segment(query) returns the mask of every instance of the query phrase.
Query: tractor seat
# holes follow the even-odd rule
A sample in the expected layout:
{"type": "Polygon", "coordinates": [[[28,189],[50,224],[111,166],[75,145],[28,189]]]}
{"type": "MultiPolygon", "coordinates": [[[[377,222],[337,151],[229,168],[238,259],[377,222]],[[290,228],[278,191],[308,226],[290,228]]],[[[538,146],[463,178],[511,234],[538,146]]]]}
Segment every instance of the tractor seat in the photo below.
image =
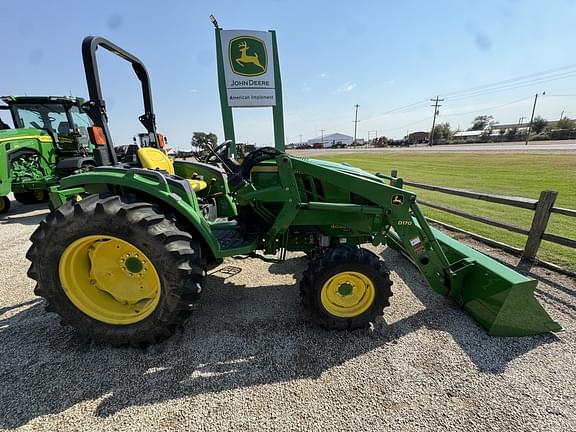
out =
{"type": "Polygon", "coordinates": [[[58,134],[61,135],[70,135],[70,126],[68,122],[67,121],[63,121],[59,123],[58,128],[58,134]]]}
{"type": "MultiPolygon", "coordinates": [[[[150,147],[146,147],[138,149],[138,158],[143,168],[161,170],[173,175],[175,174],[174,168],[172,162],[164,152],[158,149],[150,147]]],[[[201,191],[207,187],[207,183],[203,180],[191,179],[186,179],[194,191],[195,192],[201,191]]]]}

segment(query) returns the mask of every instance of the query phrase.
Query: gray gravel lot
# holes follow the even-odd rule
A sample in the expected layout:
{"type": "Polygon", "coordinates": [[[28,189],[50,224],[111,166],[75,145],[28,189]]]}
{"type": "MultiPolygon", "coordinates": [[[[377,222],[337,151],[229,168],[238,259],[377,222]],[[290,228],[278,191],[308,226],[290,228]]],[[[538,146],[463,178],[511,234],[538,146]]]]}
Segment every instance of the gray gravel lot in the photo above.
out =
{"type": "MultiPolygon", "coordinates": [[[[413,266],[393,251],[378,249],[392,271],[395,293],[390,307],[372,329],[350,332],[328,332],[311,325],[299,303],[297,284],[307,259],[293,253],[283,265],[249,259],[224,263],[244,270],[231,278],[217,271],[211,276],[202,303],[181,332],[167,342],[144,351],[93,346],[81,341],[70,328],[61,327],[56,316],[44,312],[44,303],[33,295],[33,282],[26,278],[28,237],[47,210],[40,207],[14,205],[10,215],[0,217],[0,341],[0,428],[10,430],[283,430],[398,430],[576,431],[576,281],[537,268],[532,271],[539,280],[539,299],[566,330],[560,334],[523,338],[490,338],[475,322],[443,298],[430,291],[413,266]]],[[[471,243],[513,264],[514,259],[471,243]]]]}

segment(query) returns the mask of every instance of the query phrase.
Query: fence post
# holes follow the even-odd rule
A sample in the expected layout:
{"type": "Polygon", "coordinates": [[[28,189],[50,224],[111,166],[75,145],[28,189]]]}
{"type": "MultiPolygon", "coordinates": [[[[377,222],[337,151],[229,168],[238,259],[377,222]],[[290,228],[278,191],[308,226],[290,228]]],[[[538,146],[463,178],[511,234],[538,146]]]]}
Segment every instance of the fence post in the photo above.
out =
{"type": "Polygon", "coordinates": [[[522,256],[522,260],[533,261],[535,258],[541,242],[549,220],[552,208],[554,205],[558,192],[554,191],[542,191],[537,203],[532,223],[524,249],[522,256]]]}
{"type": "Polygon", "coordinates": [[[391,177],[394,178],[390,181],[390,185],[397,188],[402,189],[403,187],[403,180],[400,178],[398,178],[398,172],[396,169],[392,169],[394,170],[391,170],[391,177]]]}

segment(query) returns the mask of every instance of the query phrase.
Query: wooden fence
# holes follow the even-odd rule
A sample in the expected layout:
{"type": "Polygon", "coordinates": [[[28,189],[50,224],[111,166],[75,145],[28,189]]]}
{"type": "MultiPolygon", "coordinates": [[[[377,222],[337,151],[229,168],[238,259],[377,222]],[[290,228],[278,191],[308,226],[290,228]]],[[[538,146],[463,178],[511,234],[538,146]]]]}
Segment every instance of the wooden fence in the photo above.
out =
{"type": "Polygon", "coordinates": [[[453,231],[460,232],[491,246],[496,247],[518,256],[524,261],[537,263],[544,267],[576,277],[576,273],[563,268],[555,264],[538,259],[537,254],[540,244],[544,240],[570,248],[576,249],[576,240],[552,234],[545,233],[551,213],[555,213],[570,217],[576,217],[576,210],[558,207],[554,207],[558,192],[546,190],[541,192],[538,200],[521,197],[504,196],[432,185],[398,179],[398,172],[394,169],[390,176],[378,174],[378,176],[389,179],[393,185],[405,185],[421,189],[478,200],[531,210],[534,212],[530,229],[526,229],[518,226],[486,217],[473,214],[423,200],[418,198],[418,203],[425,206],[471,220],[527,236],[527,240],[523,249],[518,248],[496,240],[448,224],[431,218],[426,219],[453,231]]]}

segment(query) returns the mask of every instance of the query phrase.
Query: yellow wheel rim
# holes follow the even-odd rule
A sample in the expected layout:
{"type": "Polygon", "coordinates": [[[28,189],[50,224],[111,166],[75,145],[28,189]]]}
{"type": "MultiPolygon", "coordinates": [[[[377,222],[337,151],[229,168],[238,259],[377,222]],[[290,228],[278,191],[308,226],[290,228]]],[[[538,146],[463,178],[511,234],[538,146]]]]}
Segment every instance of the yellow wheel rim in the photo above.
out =
{"type": "Polygon", "coordinates": [[[128,242],[115,237],[102,235],[93,235],[80,238],[66,247],[59,261],[59,278],[64,291],[72,303],[80,310],[91,318],[105,323],[117,325],[126,325],[138,322],[149,316],[156,308],[160,300],[161,286],[158,274],[153,264],[141,250],[128,242]]]}
{"type": "Polygon", "coordinates": [[[356,317],[365,312],[372,305],[375,298],[375,289],[372,280],[364,274],[357,272],[341,272],[333,276],[324,283],[321,292],[321,302],[326,311],[332,315],[344,318],[356,317]]]}

